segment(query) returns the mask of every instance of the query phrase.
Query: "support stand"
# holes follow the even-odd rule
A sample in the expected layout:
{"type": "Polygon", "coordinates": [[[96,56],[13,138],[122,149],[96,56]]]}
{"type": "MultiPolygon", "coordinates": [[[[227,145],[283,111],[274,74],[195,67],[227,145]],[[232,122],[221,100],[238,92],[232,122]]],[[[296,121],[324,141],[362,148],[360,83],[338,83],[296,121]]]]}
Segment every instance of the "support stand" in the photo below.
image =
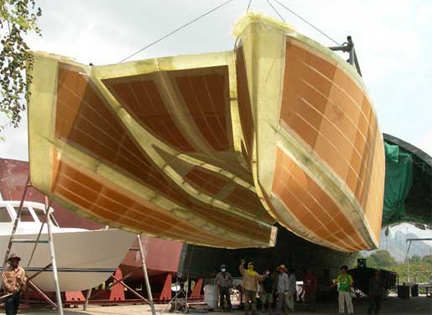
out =
{"type": "MultiPolygon", "coordinates": [[[[115,285],[119,284],[131,292],[137,297],[144,302],[150,305],[152,315],[156,315],[153,298],[152,295],[151,288],[148,276],[147,268],[145,260],[145,255],[144,250],[142,244],[142,240],[140,235],[137,235],[137,239],[139,247],[137,248],[131,248],[131,250],[137,250],[140,252],[142,268],[148,297],[147,299],[140,294],[125,283],[124,280],[131,276],[131,272],[124,277],[113,275],[111,277],[114,281],[110,285],[110,287],[114,287],[115,285]]],[[[86,300],[88,304],[89,294],[86,300]]],[[[97,295],[96,294],[93,298],[97,295]]]]}
{"type": "Polygon", "coordinates": [[[148,276],[146,263],[145,260],[145,254],[143,248],[141,237],[138,233],[137,237],[139,245],[140,256],[141,256],[143,272],[147,291],[149,303],[151,308],[152,315],[156,315],[153,299],[149,280],[148,276]]]}
{"type": "Polygon", "coordinates": [[[166,301],[167,302],[171,301],[172,297],[172,274],[170,273],[166,275],[165,281],[161,292],[159,297],[159,301],[162,302],[166,301]]]}
{"type": "Polygon", "coordinates": [[[197,300],[198,299],[201,297],[201,292],[203,285],[203,279],[201,278],[199,278],[195,284],[195,286],[192,293],[191,294],[190,298],[193,299],[197,300]]]}
{"type": "Polygon", "coordinates": [[[42,270],[45,270],[52,266],[53,275],[56,289],[57,303],[55,303],[34,284],[31,280],[41,273],[41,271],[28,279],[28,285],[39,294],[51,305],[57,309],[59,315],[64,315],[60,288],[58,278],[54,242],[52,235],[52,225],[51,216],[52,208],[50,207],[50,203],[47,197],[45,197],[45,220],[42,224],[37,238],[33,240],[14,238],[18,227],[18,225],[21,221],[21,217],[25,199],[28,189],[31,185],[28,178],[23,193],[11,233],[8,245],[3,262],[3,270],[5,270],[13,243],[34,243],[34,246],[28,265],[29,266],[38,245],[39,244],[49,244],[51,263],[42,270]],[[47,224],[48,235],[48,240],[40,240],[45,222],[47,224]]]}
{"type": "Polygon", "coordinates": [[[85,302],[83,305],[83,311],[86,311],[87,309],[89,300],[92,292],[92,288],[90,288],[87,292],[85,302]]]}

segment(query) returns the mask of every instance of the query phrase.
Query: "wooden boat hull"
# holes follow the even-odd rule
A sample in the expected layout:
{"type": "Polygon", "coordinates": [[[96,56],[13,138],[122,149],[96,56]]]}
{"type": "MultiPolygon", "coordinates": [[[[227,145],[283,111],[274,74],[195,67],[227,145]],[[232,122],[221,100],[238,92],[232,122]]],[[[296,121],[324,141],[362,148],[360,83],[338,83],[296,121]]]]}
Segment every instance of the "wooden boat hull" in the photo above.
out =
{"type": "Polygon", "coordinates": [[[244,134],[250,135],[249,149],[257,192],[267,201],[268,209],[280,223],[295,233],[318,244],[340,250],[352,251],[377,247],[380,233],[384,187],[385,161],[382,136],[379,130],[375,113],[361,79],[352,67],[328,49],[300,35],[288,27],[254,16],[237,29],[240,38],[237,53],[238,71],[239,80],[246,82],[249,93],[249,102],[238,103],[252,119],[241,119],[244,134]]]}
{"type": "Polygon", "coordinates": [[[276,238],[274,223],[278,222],[298,235],[321,245],[344,251],[352,251],[376,247],[381,220],[384,179],[384,162],[383,145],[375,115],[360,78],[347,63],[326,48],[302,36],[287,26],[251,13],[237,25],[238,44],[234,51],[188,56],[169,57],[104,66],[85,66],[63,57],[39,53],[34,54],[32,94],[29,107],[30,168],[32,184],[55,200],[85,216],[113,226],[158,237],[201,245],[232,248],[273,246],[276,238]]]}

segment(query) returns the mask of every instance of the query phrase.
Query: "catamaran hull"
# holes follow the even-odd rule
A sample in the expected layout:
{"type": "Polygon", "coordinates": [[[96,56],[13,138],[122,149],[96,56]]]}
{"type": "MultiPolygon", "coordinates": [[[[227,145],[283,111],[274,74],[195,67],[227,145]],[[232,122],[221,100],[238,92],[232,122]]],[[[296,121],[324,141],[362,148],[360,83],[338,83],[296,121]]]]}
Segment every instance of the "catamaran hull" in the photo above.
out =
{"type": "Polygon", "coordinates": [[[299,34],[285,25],[278,25],[274,22],[251,15],[244,23],[240,23],[237,32],[239,39],[236,51],[237,75],[244,94],[239,100],[241,124],[246,139],[245,143],[251,165],[257,192],[265,202],[268,210],[281,224],[296,234],[313,242],[336,250],[354,251],[377,246],[381,229],[385,166],[384,147],[376,116],[362,80],[353,67],[326,48],[299,34]]]}
{"type": "Polygon", "coordinates": [[[31,182],[41,191],[77,212],[113,226],[157,237],[213,247],[237,248],[274,246],[276,237],[276,222],[309,241],[337,250],[350,252],[377,247],[381,224],[384,181],[384,160],[383,143],[374,111],[361,78],[352,66],[330,50],[296,32],[290,27],[259,15],[250,14],[237,24],[235,32],[237,39],[234,51],[152,59],[105,66],[86,66],[63,57],[40,53],[34,54],[32,93],[29,108],[29,145],[31,182]]]}

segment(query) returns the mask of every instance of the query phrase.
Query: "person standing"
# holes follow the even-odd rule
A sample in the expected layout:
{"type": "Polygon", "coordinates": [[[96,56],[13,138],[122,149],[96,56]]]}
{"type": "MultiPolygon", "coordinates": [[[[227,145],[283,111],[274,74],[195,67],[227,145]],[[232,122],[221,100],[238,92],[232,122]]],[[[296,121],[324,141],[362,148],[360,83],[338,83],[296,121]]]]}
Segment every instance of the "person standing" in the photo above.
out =
{"type": "Polygon", "coordinates": [[[351,294],[351,289],[353,285],[353,279],[351,275],[347,273],[348,267],[345,265],[341,267],[341,272],[335,280],[333,285],[338,287],[338,295],[339,313],[343,314],[345,310],[345,304],[346,302],[347,310],[348,314],[352,314],[354,313],[351,294]]]}
{"type": "Polygon", "coordinates": [[[230,293],[231,289],[233,285],[233,281],[232,277],[230,273],[226,271],[226,267],[223,263],[220,267],[220,272],[217,274],[216,279],[216,284],[218,288],[219,292],[220,300],[220,308],[224,311],[226,311],[225,302],[225,300],[228,308],[228,312],[232,312],[232,307],[230,293]]]}
{"type": "Polygon", "coordinates": [[[287,270],[285,266],[286,265],[279,265],[276,270],[277,272],[274,285],[276,293],[277,299],[277,303],[276,310],[277,308],[277,313],[280,314],[284,313],[287,309],[288,305],[287,297],[288,289],[288,279],[287,270]]]}
{"type": "Polygon", "coordinates": [[[271,276],[271,273],[269,269],[267,269],[264,274],[265,278],[261,281],[261,296],[260,296],[262,308],[263,308],[263,312],[267,311],[270,315],[272,311],[273,295],[273,280],[271,276]]]}
{"type": "Polygon", "coordinates": [[[249,262],[246,270],[244,267],[245,262],[242,258],[239,268],[240,273],[243,278],[243,286],[245,294],[245,314],[248,315],[250,310],[252,311],[252,315],[257,315],[256,300],[257,288],[258,282],[265,278],[254,270],[254,264],[251,262],[249,262]]]}
{"type": "Polygon", "coordinates": [[[316,309],[316,298],[317,288],[318,284],[317,279],[313,272],[309,269],[307,269],[304,274],[303,285],[303,289],[305,293],[305,301],[308,305],[308,306],[311,311],[315,311],[316,309]]]}
{"type": "Polygon", "coordinates": [[[288,309],[292,312],[294,312],[294,301],[295,295],[297,291],[296,281],[295,270],[291,268],[290,269],[288,273],[288,289],[286,294],[287,296],[286,300],[288,309]]]}
{"type": "Polygon", "coordinates": [[[384,280],[381,275],[381,271],[376,269],[374,277],[370,278],[369,283],[369,304],[368,315],[372,315],[373,312],[375,315],[379,314],[381,307],[382,297],[383,299],[385,289],[384,284],[384,280]]]}
{"type": "Polygon", "coordinates": [[[6,315],[16,315],[18,311],[20,300],[21,291],[25,288],[26,280],[25,272],[23,268],[19,266],[21,258],[12,253],[8,259],[8,265],[2,273],[3,288],[6,294],[10,294],[5,301],[5,311],[6,315]]]}

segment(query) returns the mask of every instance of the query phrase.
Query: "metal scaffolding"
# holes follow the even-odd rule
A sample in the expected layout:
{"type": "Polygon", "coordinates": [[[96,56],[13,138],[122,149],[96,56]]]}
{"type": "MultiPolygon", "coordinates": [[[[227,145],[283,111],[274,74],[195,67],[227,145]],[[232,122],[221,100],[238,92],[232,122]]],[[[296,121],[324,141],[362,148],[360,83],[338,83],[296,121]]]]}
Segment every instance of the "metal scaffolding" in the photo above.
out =
{"type": "MultiPolygon", "coordinates": [[[[16,237],[16,235],[23,211],[25,199],[29,188],[33,185],[27,180],[12,229],[4,259],[3,266],[4,271],[14,243],[26,244],[30,243],[34,244],[29,260],[25,269],[29,269],[35,253],[39,244],[48,244],[50,253],[50,263],[27,279],[28,286],[41,296],[48,304],[57,309],[59,315],[64,315],[63,304],[59,282],[55,251],[54,240],[52,232],[52,210],[50,200],[45,196],[45,204],[44,213],[45,221],[41,223],[40,229],[36,239],[25,239],[16,237]],[[46,270],[52,269],[56,292],[56,303],[49,298],[32,280],[46,270]],[[47,239],[41,239],[41,235],[45,224],[47,225],[47,239]]],[[[137,296],[143,301],[149,304],[151,308],[152,315],[156,315],[146,264],[145,260],[146,256],[143,248],[141,236],[137,235],[139,247],[135,249],[140,252],[143,273],[148,297],[147,299],[123,282],[129,275],[119,279],[112,276],[114,280],[113,285],[119,283],[137,296]]],[[[85,300],[82,308],[86,311],[91,295],[92,289],[88,289],[85,300]]],[[[0,276],[0,286],[2,280],[0,276]]]]}
{"type": "Polygon", "coordinates": [[[405,261],[407,261],[407,282],[410,283],[410,267],[409,252],[411,245],[413,241],[432,241],[432,238],[407,238],[406,241],[408,245],[406,254],[405,261]]]}
{"type": "Polygon", "coordinates": [[[3,270],[5,270],[13,244],[26,243],[33,243],[34,246],[28,262],[28,267],[29,267],[35,252],[39,244],[47,244],[49,247],[51,264],[49,264],[40,271],[27,279],[27,284],[41,296],[45,300],[51,305],[57,309],[59,315],[64,315],[60,288],[59,284],[55,252],[54,241],[52,234],[52,216],[51,218],[52,210],[51,205],[47,197],[45,197],[45,222],[41,222],[41,227],[38,235],[36,239],[23,239],[15,236],[20,222],[24,203],[28,190],[31,186],[28,178],[27,180],[14,223],[12,229],[3,263],[3,270]],[[32,281],[34,278],[50,267],[52,268],[53,276],[56,289],[56,294],[57,300],[55,304],[40,288],[38,288],[32,281]],[[45,224],[47,224],[47,240],[41,240],[40,238],[45,224]]]}

